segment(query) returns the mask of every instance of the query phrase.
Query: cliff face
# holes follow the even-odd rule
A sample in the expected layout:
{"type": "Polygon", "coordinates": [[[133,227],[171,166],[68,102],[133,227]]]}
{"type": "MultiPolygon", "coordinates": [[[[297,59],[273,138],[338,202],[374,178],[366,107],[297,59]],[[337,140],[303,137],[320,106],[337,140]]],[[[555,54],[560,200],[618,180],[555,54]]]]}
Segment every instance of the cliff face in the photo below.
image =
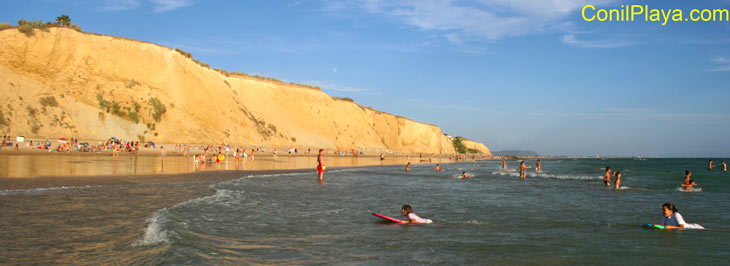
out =
{"type": "Polygon", "coordinates": [[[34,36],[29,37],[14,29],[0,31],[0,114],[0,129],[31,137],[51,137],[72,136],[83,139],[105,139],[111,136],[125,139],[171,143],[197,143],[313,147],[345,149],[395,150],[405,152],[454,153],[453,145],[437,126],[420,123],[404,118],[362,107],[350,101],[333,98],[317,89],[242,76],[229,75],[200,65],[177,51],[153,44],[116,37],[82,33],[63,28],[52,28],[47,32],[36,30],[34,36]]]}
{"type": "Polygon", "coordinates": [[[484,144],[472,141],[473,140],[463,139],[462,142],[468,149],[474,149],[479,151],[486,155],[491,155],[491,153],[489,149],[484,144]]]}

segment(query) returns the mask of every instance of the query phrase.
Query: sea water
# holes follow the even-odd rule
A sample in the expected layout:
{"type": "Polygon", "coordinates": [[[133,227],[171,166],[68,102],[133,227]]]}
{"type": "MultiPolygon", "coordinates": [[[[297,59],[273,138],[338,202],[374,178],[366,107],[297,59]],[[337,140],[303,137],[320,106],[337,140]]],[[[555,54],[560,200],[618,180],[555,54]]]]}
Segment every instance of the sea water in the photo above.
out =
{"type": "MultiPolygon", "coordinates": [[[[529,169],[527,179],[520,179],[517,173],[499,170],[500,161],[441,164],[447,171],[435,172],[433,164],[414,164],[408,174],[401,165],[326,171],[324,184],[318,184],[315,173],[246,176],[230,181],[88,187],[3,191],[0,195],[1,226],[0,263],[125,264],[411,264],[599,264],[620,265],[653,264],[727,265],[730,261],[730,173],[718,169],[706,171],[706,159],[543,159],[543,173],[529,169]],[[709,230],[666,231],[643,229],[640,224],[660,222],[661,204],[673,202],[688,223],[699,223],[709,230]],[[410,204],[417,215],[435,221],[431,225],[394,225],[370,214],[375,212],[402,219],[400,209],[403,204],[410,204]],[[606,166],[622,172],[622,189],[605,188],[601,177],[606,166]],[[693,178],[702,189],[688,192],[679,190],[686,169],[694,172],[693,178]],[[474,178],[458,178],[465,171],[474,178]]],[[[520,161],[508,160],[509,168],[516,168],[520,161]]]]}

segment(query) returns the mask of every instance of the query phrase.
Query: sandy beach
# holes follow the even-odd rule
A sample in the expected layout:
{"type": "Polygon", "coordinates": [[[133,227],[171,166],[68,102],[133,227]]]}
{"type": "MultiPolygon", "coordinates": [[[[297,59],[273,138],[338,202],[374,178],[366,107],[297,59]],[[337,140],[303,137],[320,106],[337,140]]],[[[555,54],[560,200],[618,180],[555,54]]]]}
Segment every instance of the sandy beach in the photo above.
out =
{"type": "MultiPolygon", "coordinates": [[[[193,163],[193,154],[199,154],[198,150],[184,157],[182,152],[168,151],[164,160],[157,153],[156,149],[142,148],[138,154],[122,152],[115,159],[110,151],[96,152],[55,152],[26,148],[17,150],[7,147],[0,152],[0,190],[14,190],[40,188],[146,184],[228,180],[253,175],[310,172],[315,176],[316,154],[289,154],[281,152],[274,156],[272,152],[257,152],[254,160],[229,156],[219,163],[193,163]]],[[[387,156],[382,162],[379,156],[330,155],[325,157],[328,171],[346,168],[381,165],[414,164],[429,164],[456,162],[456,157],[423,155],[387,156]]]]}

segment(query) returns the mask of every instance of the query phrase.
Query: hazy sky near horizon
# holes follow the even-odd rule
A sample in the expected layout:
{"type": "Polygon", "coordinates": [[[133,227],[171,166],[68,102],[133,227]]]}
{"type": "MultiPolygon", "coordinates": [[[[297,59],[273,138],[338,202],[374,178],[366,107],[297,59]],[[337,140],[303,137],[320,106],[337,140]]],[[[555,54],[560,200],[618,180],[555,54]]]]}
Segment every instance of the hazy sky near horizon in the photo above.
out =
{"type": "Polygon", "coordinates": [[[665,27],[658,22],[585,22],[580,11],[587,2],[602,8],[620,8],[621,4],[639,4],[661,9],[681,8],[686,14],[693,8],[730,9],[729,0],[690,1],[534,0],[411,1],[407,0],[213,1],[191,0],[31,0],[3,2],[0,21],[16,24],[18,19],[51,21],[65,13],[85,31],[126,37],[186,50],[196,58],[216,68],[277,78],[284,81],[317,85],[330,95],[353,98],[357,103],[441,127],[445,133],[461,136],[484,143],[493,151],[509,149],[532,150],[542,155],[625,155],[683,157],[730,157],[730,22],[668,22],[665,27]]]}

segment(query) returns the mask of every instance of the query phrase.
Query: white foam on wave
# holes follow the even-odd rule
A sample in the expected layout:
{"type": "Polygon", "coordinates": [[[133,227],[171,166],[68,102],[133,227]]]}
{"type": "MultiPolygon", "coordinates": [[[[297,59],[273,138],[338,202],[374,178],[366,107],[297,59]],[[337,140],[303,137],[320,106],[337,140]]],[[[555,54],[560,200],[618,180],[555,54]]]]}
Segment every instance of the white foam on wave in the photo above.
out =
{"type": "Polygon", "coordinates": [[[174,232],[169,232],[165,228],[165,224],[168,220],[169,215],[171,210],[192,204],[202,203],[230,205],[230,199],[237,193],[242,193],[224,189],[220,189],[213,195],[198,198],[179,203],[171,207],[161,209],[155,212],[146,220],[147,226],[142,239],[134,243],[133,246],[145,246],[166,243],[170,243],[170,236],[174,235],[174,232]]]}
{"type": "Polygon", "coordinates": [[[689,188],[691,189],[686,191],[684,187],[678,187],[677,190],[681,192],[691,193],[696,192],[702,192],[702,188],[696,187],[689,188]]]}
{"type": "Polygon", "coordinates": [[[78,189],[99,188],[103,186],[92,186],[86,185],[88,186],[74,186],[66,187],[66,186],[46,188],[21,189],[19,190],[0,190],[0,196],[10,195],[25,194],[35,194],[47,192],[57,191],[61,191],[78,189]]]}
{"type": "Polygon", "coordinates": [[[169,239],[168,237],[167,230],[163,229],[163,224],[166,220],[166,213],[167,209],[163,209],[156,212],[149,218],[146,221],[148,225],[145,231],[143,238],[134,243],[133,246],[143,246],[166,243],[169,243],[169,239]]]}
{"type": "MultiPolygon", "coordinates": [[[[533,173],[527,173],[526,176],[528,178],[542,178],[551,179],[572,180],[600,180],[601,176],[577,175],[561,175],[542,173],[537,173],[531,172],[533,173]]],[[[520,173],[514,172],[495,171],[491,174],[496,175],[507,176],[520,177],[520,173]]]]}

